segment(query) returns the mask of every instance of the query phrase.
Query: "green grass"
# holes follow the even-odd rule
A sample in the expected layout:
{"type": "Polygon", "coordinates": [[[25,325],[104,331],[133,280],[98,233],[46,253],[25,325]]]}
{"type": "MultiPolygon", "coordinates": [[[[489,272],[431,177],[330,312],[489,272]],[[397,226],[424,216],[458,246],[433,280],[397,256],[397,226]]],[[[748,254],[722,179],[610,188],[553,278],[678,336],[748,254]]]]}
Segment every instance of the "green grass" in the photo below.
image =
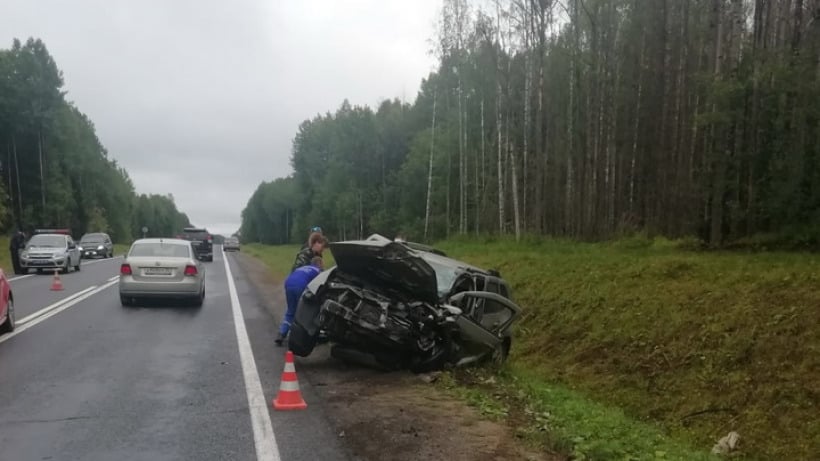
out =
{"type": "Polygon", "coordinates": [[[820,427],[817,403],[820,387],[820,258],[815,255],[792,253],[683,252],[673,241],[635,239],[606,244],[586,244],[534,239],[521,244],[505,240],[451,241],[437,245],[453,256],[482,267],[499,269],[512,286],[514,295],[523,310],[516,332],[509,371],[519,393],[561,422],[550,430],[560,446],[568,441],[589,459],[698,459],[700,451],[686,452],[688,444],[707,450],[730,430],[739,431],[744,454],[760,459],[808,459],[820,452],[820,427]],[[658,435],[680,442],[659,442],[658,435]]]}
{"type": "MultiPolygon", "coordinates": [[[[300,249],[300,245],[278,245],[274,246],[251,243],[251,244],[242,244],[241,251],[259,259],[269,267],[273,275],[278,279],[283,280],[288,275],[296,257],[300,249]]],[[[329,251],[325,251],[323,255],[325,268],[331,267],[334,263],[332,256],[329,251]]]]}
{"type": "Polygon", "coordinates": [[[114,254],[115,256],[124,255],[127,253],[130,248],[130,244],[123,244],[115,243],[114,246],[114,254]]]}
{"type": "Polygon", "coordinates": [[[11,254],[9,250],[9,236],[2,236],[0,239],[0,268],[10,277],[14,275],[14,272],[11,261],[11,254]]]}

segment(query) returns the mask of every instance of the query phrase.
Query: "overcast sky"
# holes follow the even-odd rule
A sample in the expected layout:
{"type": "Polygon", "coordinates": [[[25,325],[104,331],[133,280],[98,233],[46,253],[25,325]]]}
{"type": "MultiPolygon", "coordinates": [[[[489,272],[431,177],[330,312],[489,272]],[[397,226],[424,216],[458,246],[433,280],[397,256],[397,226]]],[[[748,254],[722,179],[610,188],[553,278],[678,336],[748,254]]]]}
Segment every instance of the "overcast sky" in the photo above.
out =
{"type": "Polygon", "coordinates": [[[22,39],[32,36],[43,39],[64,75],[66,96],[93,120],[102,143],[129,172],[139,193],[173,194],[179,207],[195,223],[217,233],[229,233],[239,228],[241,211],[259,182],[290,174],[291,143],[300,122],[317,114],[335,110],[346,97],[354,104],[374,105],[384,99],[398,97],[413,102],[421,80],[434,68],[435,60],[428,52],[441,0],[390,1],[386,0],[149,0],[0,0],[0,45],[6,49],[15,37],[22,39]]]}

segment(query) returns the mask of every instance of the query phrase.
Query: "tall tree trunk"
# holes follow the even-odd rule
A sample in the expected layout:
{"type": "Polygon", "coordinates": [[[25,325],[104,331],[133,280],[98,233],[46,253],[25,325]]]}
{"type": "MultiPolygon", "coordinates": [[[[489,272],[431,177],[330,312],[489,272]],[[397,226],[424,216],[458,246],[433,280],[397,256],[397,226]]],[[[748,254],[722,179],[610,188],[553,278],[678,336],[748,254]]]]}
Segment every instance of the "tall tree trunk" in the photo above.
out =
{"type": "Polygon", "coordinates": [[[43,217],[45,220],[46,195],[44,177],[44,162],[42,146],[42,135],[40,130],[38,130],[38,142],[39,164],[39,169],[41,185],[41,189],[42,209],[43,217]]]}
{"type": "Polygon", "coordinates": [[[431,132],[431,140],[429,161],[426,205],[425,218],[424,237],[427,241],[428,235],[432,188],[433,172],[434,152],[435,130],[437,95],[434,89],[434,96],[432,113],[431,132]]]}
{"type": "Polygon", "coordinates": [[[629,181],[629,220],[633,219],[635,212],[635,191],[636,167],[638,144],[640,126],[643,83],[643,75],[645,54],[646,36],[645,28],[641,40],[641,49],[639,59],[637,93],[635,103],[634,127],[633,131],[629,181]]]}
{"type": "Polygon", "coordinates": [[[20,224],[17,213],[15,209],[15,197],[12,178],[12,159],[11,148],[9,143],[7,143],[7,160],[6,167],[8,175],[7,181],[10,205],[9,209],[11,213],[12,217],[12,223],[19,228],[20,224]]]}
{"type": "Polygon", "coordinates": [[[21,190],[21,186],[19,166],[18,156],[17,152],[16,143],[16,137],[12,134],[12,146],[14,158],[15,167],[16,183],[17,190],[18,208],[18,215],[19,223],[21,226],[25,223],[22,222],[23,218],[22,205],[23,200],[23,196],[21,190]]]}

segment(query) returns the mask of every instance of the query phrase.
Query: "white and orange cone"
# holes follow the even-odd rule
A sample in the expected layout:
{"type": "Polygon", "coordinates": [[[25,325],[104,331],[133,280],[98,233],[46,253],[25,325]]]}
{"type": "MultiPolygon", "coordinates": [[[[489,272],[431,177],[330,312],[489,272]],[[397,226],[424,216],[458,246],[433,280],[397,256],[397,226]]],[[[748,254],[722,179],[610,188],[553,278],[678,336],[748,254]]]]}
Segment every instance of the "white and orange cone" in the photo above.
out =
{"type": "Polygon", "coordinates": [[[54,274],[54,278],[51,287],[51,291],[62,291],[64,288],[60,278],[58,270],[55,270],[54,274]]]}
{"type": "Polygon", "coordinates": [[[306,409],[307,405],[302,397],[295,369],[294,358],[292,351],[287,351],[285,359],[285,364],[279,391],[277,397],[272,401],[272,405],[275,410],[299,410],[306,409]]]}

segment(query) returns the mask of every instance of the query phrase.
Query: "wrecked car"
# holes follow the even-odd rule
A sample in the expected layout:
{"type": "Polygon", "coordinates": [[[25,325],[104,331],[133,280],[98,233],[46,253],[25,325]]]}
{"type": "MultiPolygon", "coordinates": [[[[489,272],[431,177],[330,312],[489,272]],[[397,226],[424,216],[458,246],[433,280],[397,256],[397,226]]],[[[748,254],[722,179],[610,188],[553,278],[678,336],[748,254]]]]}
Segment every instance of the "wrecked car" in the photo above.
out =
{"type": "Polygon", "coordinates": [[[419,372],[486,361],[502,362],[507,358],[511,345],[511,326],[521,309],[512,301],[510,287],[496,271],[484,270],[445,256],[441,251],[373,235],[366,240],[334,242],[329,247],[337,265],[319,274],[302,294],[288,342],[289,348],[298,356],[308,356],[313,350],[322,329],[333,344],[332,355],[357,362],[364,356],[382,368],[392,369],[407,368],[419,372]]]}

